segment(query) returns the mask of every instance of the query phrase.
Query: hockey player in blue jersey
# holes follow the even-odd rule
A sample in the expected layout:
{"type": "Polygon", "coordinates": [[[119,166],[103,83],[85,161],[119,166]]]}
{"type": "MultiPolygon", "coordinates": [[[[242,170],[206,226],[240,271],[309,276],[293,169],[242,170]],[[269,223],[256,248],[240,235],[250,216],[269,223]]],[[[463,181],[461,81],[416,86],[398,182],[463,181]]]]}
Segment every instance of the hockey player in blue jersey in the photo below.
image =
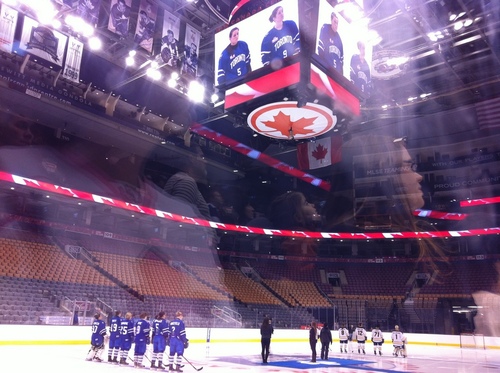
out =
{"type": "Polygon", "coordinates": [[[182,358],[185,348],[188,348],[189,344],[189,341],[186,336],[185,326],[183,320],[183,315],[181,311],[177,311],[174,320],[170,322],[169,329],[170,348],[169,359],[169,370],[174,372],[174,358],[177,353],[175,361],[176,367],[175,371],[182,372],[181,367],[182,358]]]}
{"type": "Polygon", "coordinates": [[[343,75],[344,52],[342,40],[338,32],[338,26],[339,22],[338,17],[333,11],[331,14],[331,24],[324,24],[321,29],[318,44],[318,54],[326,67],[333,68],[343,75]]]}
{"type": "Polygon", "coordinates": [[[251,71],[251,67],[250,63],[251,61],[249,48],[247,43],[243,41],[239,41],[239,28],[236,27],[231,29],[229,35],[230,43],[224,50],[219,58],[217,76],[217,83],[220,85],[233,80],[244,76],[251,71]]]}
{"type": "Polygon", "coordinates": [[[142,313],[139,320],[135,323],[134,330],[135,337],[134,338],[135,345],[134,352],[134,367],[139,368],[144,368],[143,362],[144,356],[146,352],[147,347],[150,343],[150,324],[147,318],[147,313],[142,313]]]}
{"type": "Polygon", "coordinates": [[[274,22],[274,27],[264,36],[261,46],[261,56],[262,64],[265,66],[269,64],[276,59],[283,59],[298,53],[300,50],[300,37],[298,28],[295,22],[291,20],[284,21],[283,7],[277,6],[273,11],[269,19],[270,22],[274,22]]]}
{"type": "Polygon", "coordinates": [[[91,348],[87,356],[86,360],[89,361],[95,360],[94,361],[102,362],[102,353],[104,352],[105,344],[105,337],[107,336],[106,325],[102,318],[101,313],[94,315],[94,320],[92,326],[91,344],[91,348]]]}
{"type": "Polygon", "coordinates": [[[151,368],[155,368],[164,369],[163,362],[163,356],[166,349],[169,332],[169,323],[166,319],[166,314],[162,311],[156,317],[152,324],[153,346],[153,352],[151,362],[151,368]],[[157,360],[158,362],[158,366],[154,365],[157,360]]]}
{"type": "Polygon", "coordinates": [[[365,45],[361,40],[357,44],[360,53],[352,56],[350,64],[350,76],[351,80],[354,84],[357,87],[368,97],[370,96],[371,76],[370,67],[365,57],[365,45]]]}
{"type": "Polygon", "coordinates": [[[119,340],[120,346],[120,359],[119,363],[122,365],[128,365],[127,360],[126,362],[134,337],[134,324],[132,320],[132,313],[127,312],[122,320],[120,324],[120,335],[119,340]]]}
{"type": "Polygon", "coordinates": [[[121,320],[122,320],[121,315],[121,311],[115,311],[115,315],[111,318],[109,328],[110,336],[108,348],[108,362],[118,363],[118,360],[117,360],[120,348],[119,341],[120,341],[119,336],[120,336],[119,331],[121,320]]]}

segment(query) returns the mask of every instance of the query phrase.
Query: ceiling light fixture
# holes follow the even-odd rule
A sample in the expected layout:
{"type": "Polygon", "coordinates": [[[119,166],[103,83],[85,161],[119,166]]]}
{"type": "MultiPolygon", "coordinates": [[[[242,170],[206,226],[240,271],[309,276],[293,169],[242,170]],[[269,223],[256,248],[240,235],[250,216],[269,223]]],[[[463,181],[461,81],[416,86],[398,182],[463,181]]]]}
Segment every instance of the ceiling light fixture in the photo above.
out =
{"type": "Polygon", "coordinates": [[[134,66],[135,63],[135,59],[131,56],[127,56],[129,57],[126,57],[125,62],[126,62],[126,66],[134,66]]]}
{"type": "Polygon", "coordinates": [[[189,98],[193,101],[198,103],[203,101],[205,90],[204,88],[198,81],[194,80],[190,82],[189,87],[187,94],[189,98]]]}
{"type": "Polygon", "coordinates": [[[464,26],[467,27],[468,27],[473,24],[473,20],[468,18],[468,20],[467,18],[464,22],[464,26]]]}
{"type": "Polygon", "coordinates": [[[464,27],[464,23],[461,21],[454,23],[453,28],[456,31],[458,31],[464,27]]]}
{"type": "Polygon", "coordinates": [[[96,51],[96,50],[100,50],[102,47],[102,42],[99,38],[94,36],[88,39],[88,44],[90,49],[96,51]]]}
{"type": "Polygon", "coordinates": [[[154,80],[160,80],[162,76],[160,71],[153,67],[149,67],[146,72],[147,76],[154,80]]]}

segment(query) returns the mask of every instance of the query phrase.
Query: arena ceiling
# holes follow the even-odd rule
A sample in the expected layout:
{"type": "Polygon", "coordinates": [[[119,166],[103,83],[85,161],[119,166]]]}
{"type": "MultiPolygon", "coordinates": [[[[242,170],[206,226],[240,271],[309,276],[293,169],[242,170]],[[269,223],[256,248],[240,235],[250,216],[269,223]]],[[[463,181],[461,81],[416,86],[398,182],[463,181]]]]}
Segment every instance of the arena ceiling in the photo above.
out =
{"type": "MultiPolygon", "coordinates": [[[[375,121],[390,121],[399,120],[403,117],[415,117],[460,107],[496,97],[500,94],[500,39],[497,31],[500,26],[500,2],[493,0],[364,0],[364,12],[369,22],[368,27],[380,36],[379,43],[373,47],[374,58],[389,51],[407,59],[398,69],[400,73],[372,79],[373,87],[371,97],[361,104],[363,115],[355,120],[353,125],[371,123],[375,121]]],[[[198,0],[190,2],[183,0],[158,0],[160,7],[180,16],[182,20],[201,31],[198,74],[207,85],[213,84],[214,70],[214,33],[225,26],[230,10],[236,1],[224,0],[198,0]]],[[[101,55],[110,61],[122,61],[133,46],[129,41],[116,38],[103,30],[108,42],[101,55]]],[[[199,120],[218,122],[222,110],[210,110],[206,113],[202,111],[199,120]]],[[[241,122],[243,118],[236,118],[229,116],[226,122],[241,122]]],[[[343,1],[331,0],[332,4],[343,1]]]]}
{"type": "MultiPolygon", "coordinates": [[[[380,37],[379,43],[372,48],[374,57],[390,53],[406,58],[406,62],[398,67],[399,73],[371,79],[373,84],[371,97],[362,102],[362,116],[354,118],[344,131],[363,131],[372,126],[389,126],[406,119],[410,120],[454,109],[462,108],[500,96],[500,38],[497,31],[500,26],[500,1],[490,0],[364,0],[364,12],[369,21],[369,29],[374,30],[380,37]]],[[[200,52],[201,73],[210,80],[214,75],[213,35],[216,29],[225,24],[209,8],[220,2],[216,0],[180,5],[184,17],[201,25],[203,37],[200,52]]],[[[201,113],[199,121],[230,136],[254,145],[261,149],[267,149],[275,155],[293,152],[294,146],[285,142],[278,145],[273,141],[251,138],[252,133],[244,124],[246,118],[230,115],[220,120],[224,113],[222,109],[201,113]]],[[[469,122],[454,123],[450,130],[453,134],[459,126],[461,134],[477,128],[469,122]]],[[[333,0],[332,3],[343,2],[333,0]]]]}
{"type": "Polygon", "coordinates": [[[370,20],[370,27],[379,33],[382,40],[375,50],[396,50],[409,58],[406,73],[396,79],[382,80],[374,80],[375,91],[371,106],[393,102],[402,105],[412,106],[408,98],[417,97],[415,107],[427,100],[420,100],[420,95],[429,94],[427,101],[435,104],[437,109],[446,109],[461,106],[497,96],[500,92],[500,40],[497,32],[500,22],[500,2],[492,0],[366,0],[366,13],[370,20]]]}

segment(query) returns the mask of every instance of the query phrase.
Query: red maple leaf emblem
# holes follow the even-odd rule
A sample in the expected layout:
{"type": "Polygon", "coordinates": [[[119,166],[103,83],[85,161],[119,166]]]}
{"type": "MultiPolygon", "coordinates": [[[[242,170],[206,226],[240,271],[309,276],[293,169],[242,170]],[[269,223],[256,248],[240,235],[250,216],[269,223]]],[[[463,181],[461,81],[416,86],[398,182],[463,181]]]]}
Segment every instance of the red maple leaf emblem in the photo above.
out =
{"type": "Polygon", "coordinates": [[[321,144],[319,144],[311,153],[313,157],[317,160],[324,160],[328,152],[328,149],[321,144]]]}
{"type": "MultiPolygon", "coordinates": [[[[289,114],[287,115],[280,111],[277,115],[273,116],[274,120],[272,121],[263,121],[262,123],[267,126],[270,127],[279,132],[284,136],[288,136],[290,133],[290,129],[292,129],[293,135],[299,135],[297,134],[305,135],[313,133],[315,131],[304,128],[314,123],[317,117],[309,118],[301,118],[296,121],[292,121],[289,114]]],[[[270,130],[265,132],[271,132],[270,130]]]]}
{"type": "Polygon", "coordinates": [[[294,135],[302,134],[303,135],[307,135],[315,132],[312,130],[304,128],[312,124],[313,124],[317,117],[312,117],[314,118],[301,118],[293,123],[293,131],[294,135]]]}

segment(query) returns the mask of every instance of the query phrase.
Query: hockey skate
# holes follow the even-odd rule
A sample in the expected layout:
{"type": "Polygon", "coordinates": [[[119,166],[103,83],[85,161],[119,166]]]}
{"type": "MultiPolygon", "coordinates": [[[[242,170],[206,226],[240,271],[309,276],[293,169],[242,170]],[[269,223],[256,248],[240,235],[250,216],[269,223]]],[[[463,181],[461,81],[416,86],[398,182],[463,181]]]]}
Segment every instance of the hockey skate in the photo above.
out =
{"type": "Polygon", "coordinates": [[[164,370],[167,368],[161,363],[163,362],[158,362],[158,364],[157,369],[160,370],[164,370]]]}

